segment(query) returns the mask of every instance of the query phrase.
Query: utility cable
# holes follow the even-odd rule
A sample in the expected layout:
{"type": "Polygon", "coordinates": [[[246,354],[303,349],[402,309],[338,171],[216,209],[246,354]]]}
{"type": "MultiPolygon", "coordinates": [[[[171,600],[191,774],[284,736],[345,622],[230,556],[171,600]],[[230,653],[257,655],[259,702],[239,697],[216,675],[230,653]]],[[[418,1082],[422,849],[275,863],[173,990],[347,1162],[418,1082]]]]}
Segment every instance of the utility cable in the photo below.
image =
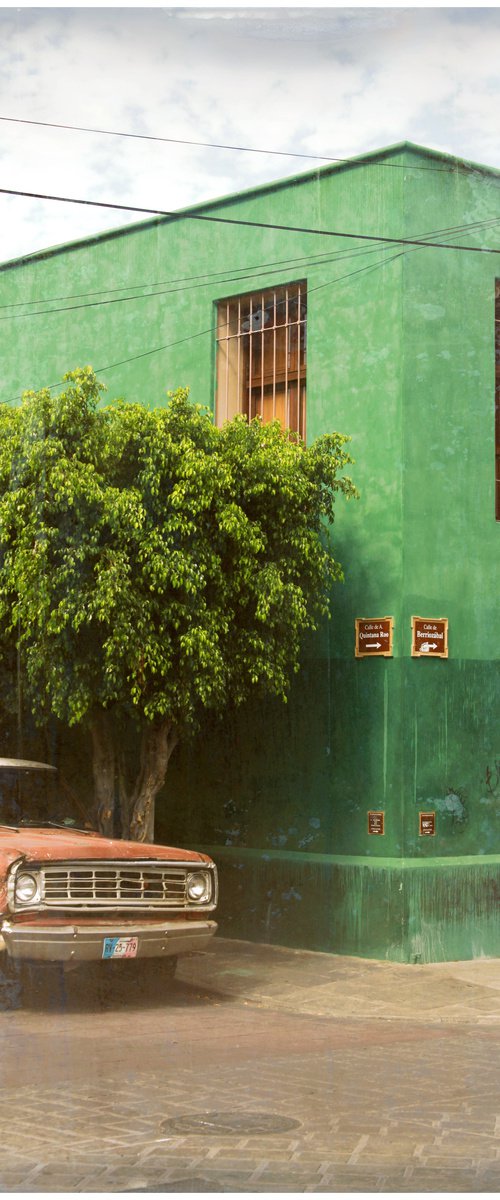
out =
{"type": "MultiPolygon", "coordinates": [[[[93,368],[96,375],[102,374],[106,371],[119,367],[185,343],[218,331],[218,325],[211,325],[210,327],[174,341],[106,365],[93,368]]],[[[359,274],[380,268],[404,255],[405,251],[402,251],[388,259],[383,259],[376,263],[371,263],[331,280],[324,284],[319,285],[317,289],[345,281],[359,274]]],[[[1,406],[18,402],[23,398],[24,393],[1,402],[1,406]]],[[[64,380],[60,380],[51,384],[45,385],[43,390],[50,391],[63,385],[64,380]]],[[[314,286],[310,291],[316,290],[314,286]]]]}
{"type": "MultiPolygon", "coordinates": [[[[188,284],[183,287],[170,287],[137,295],[113,297],[108,299],[90,300],[83,303],[51,308],[47,308],[21,313],[8,314],[0,316],[0,322],[20,320],[40,316],[45,317],[63,312],[74,312],[86,309],[146,300],[168,295],[173,296],[179,295],[185,292],[207,287],[210,283],[205,282],[188,284]]],[[[220,286],[235,283],[241,283],[274,273],[275,269],[272,265],[260,271],[253,268],[248,276],[240,275],[227,277],[219,280],[220,286]]],[[[333,256],[322,259],[319,263],[311,262],[307,264],[310,270],[318,266],[326,266],[338,260],[333,256]]],[[[365,250],[364,255],[374,253],[375,249],[365,250]]],[[[303,270],[306,264],[301,261],[300,266],[303,270]]],[[[313,286],[309,291],[315,291],[313,286]]],[[[345,256],[342,261],[346,261],[345,256]]]]}
{"type": "MultiPolygon", "coordinates": [[[[198,338],[218,331],[218,326],[212,325],[206,329],[169,343],[165,344],[101,367],[95,368],[96,374],[104,372],[140,359],[198,338]]],[[[387,256],[377,263],[371,263],[339,277],[308,289],[308,294],[326,287],[346,280],[361,273],[387,265],[408,252],[403,250],[389,258],[387,256]]],[[[415,250],[422,245],[428,245],[433,243],[424,242],[420,239],[408,240],[408,244],[415,250]]],[[[22,394],[0,403],[4,404],[15,403],[22,399],[22,394]]],[[[48,391],[63,385],[63,381],[59,380],[55,383],[46,386],[48,391]]],[[[447,231],[451,229],[460,230],[460,227],[448,227],[447,231]]],[[[484,224],[478,221],[477,225],[484,224]]],[[[422,235],[428,237],[433,235],[422,235]]]]}
{"type": "Polygon", "coordinates": [[[500,249],[467,245],[458,245],[442,242],[432,242],[419,239],[400,238],[341,231],[289,225],[267,222],[260,222],[228,217],[219,217],[199,213],[188,209],[177,211],[153,209],[107,202],[94,201],[4,188],[0,188],[0,194],[101,208],[120,211],[134,212],[152,216],[168,218],[173,222],[189,220],[257,229],[306,234],[317,236],[342,238],[370,242],[378,242],[390,245],[405,245],[457,250],[488,254],[500,254],[500,249]]]}
{"type": "MultiPolygon", "coordinates": [[[[211,277],[201,277],[201,282],[187,282],[182,286],[182,281],[170,281],[175,284],[179,282],[181,286],[173,286],[163,287],[159,284],[144,284],[135,286],[159,289],[136,295],[114,296],[104,299],[87,300],[83,303],[29,311],[22,313],[9,313],[0,317],[0,321],[9,321],[76,311],[84,309],[145,300],[167,295],[179,295],[187,291],[202,289],[215,284],[211,277]]],[[[221,277],[217,272],[217,283],[220,287],[235,283],[242,283],[275,273],[277,264],[271,263],[259,270],[255,266],[246,268],[247,274],[242,274],[245,268],[236,268],[239,274],[221,277]]],[[[311,258],[284,260],[290,270],[293,265],[299,271],[309,270],[339,261],[336,255],[327,255],[320,258],[311,258]]],[[[18,302],[14,305],[0,305],[0,312],[6,308],[19,307],[36,302],[18,302]]],[[[348,258],[357,256],[360,252],[353,251],[350,254],[343,251],[340,257],[344,262],[348,258]]],[[[364,256],[378,252],[380,246],[362,250],[364,256]]],[[[56,302],[56,297],[51,300],[39,300],[38,303],[50,304],[56,302]]],[[[61,298],[78,299],[78,296],[61,298]]]]}
{"type": "MultiPolygon", "coordinates": [[[[86,300],[86,303],[69,305],[58,308],[48,308],[20,313],[11,313],[0,317],[0,321],[47,315],[140,300],[148,300],[159,296],[180,294],[186,291],[199,289],[213,284],[215,278],[219,286],[260,278],[279,268],[314,269],[339,260],[376,253],[381,247],[378,243],[375,246],[341,250],[334,255],[320,255],[274,261],[233,269],[237,274],[229,276],[220,271],[207,273],[203,275],[132,285],[125,287],[58,297],[43,298],[0,305],[0,312],[6,309],[24,307],[36,304],[55,304],[59,300],[86,300]],[[110,293],[136,290],[140,288],[159,289],[139,295],[110,296],[110,293]],[[94,296],[106,296],[106,299],[90,299],[94,296]]],[[[464,226],[452,226],[420,235],[423,240],[444,233],[457,236],[465,229],[482,228],[500,224],[500,217],[483,222],[477,222],[464,226]]]]}
{"type": "Polygon", "coordinates": [[[355,159],[323,155],[236,145],[223,144],[153,135],[143,134],[89,127],[83,127],[60,123],[1,116],[0,121],[24,125],[109,136],[194,147],[227,150],[232,151],[337,163],[350,163],[354,166],[361,165],[380,166],[406,170],[411,169],[430,171],[437,173],[450,173],[457,169],[454,165],[446,168],[424,166],[420,164],[413,165],[382,162],[376,161],[376,154],[372,153],[355,159]]]}
{"type": "Polygon", "coordinates": [[[244,279],[257,273],[260,269],[289,268],[318,265],[377,252],[380,247],[376,244],[370,248],[362,247],[355,249],[348,247],[336,251],[333,255],[327,252],[289,258],[242,265],[201,274],[177,277],[169,280],[142,281],[137,283],[124,284],[119,287],[108,287],[86,292],[71,293],[47,297],[39,296],[32,299],[14,301],[0,305],[0,309],[26,307],[36,304],[48,304],[66,300],[84,299],[96,296],[106,296],[121,292],[130,292],[146,288],[157,288],[179,284],[196,284],[200,281],[223,283],[227,280],[227,270],[234,270],[236,282],[239,275],[244,279]]]}

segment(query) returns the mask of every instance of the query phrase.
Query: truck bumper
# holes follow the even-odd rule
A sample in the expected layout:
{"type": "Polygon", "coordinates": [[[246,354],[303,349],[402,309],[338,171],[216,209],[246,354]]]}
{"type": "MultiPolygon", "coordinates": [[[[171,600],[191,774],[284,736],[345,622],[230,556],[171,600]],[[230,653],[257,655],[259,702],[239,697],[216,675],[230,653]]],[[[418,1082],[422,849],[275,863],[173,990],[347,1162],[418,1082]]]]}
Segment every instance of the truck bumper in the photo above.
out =
{"type": "Polygon", "coordinates": [[[104,939],[122,936],[138,938],[136,958],[167,957],[204,949],[216,931],[217,925],[215,921],[208,920],[192,921],[169,921],[151,924],[126,922],[121,928],[116,921],[111,926],[104,923],[41,925],[17,924],[4,919],[0,932],[0,951],[3,943],[10,958],[17,960],[76,963],[82,961],[97,961],[103,958],[104,939]]]}

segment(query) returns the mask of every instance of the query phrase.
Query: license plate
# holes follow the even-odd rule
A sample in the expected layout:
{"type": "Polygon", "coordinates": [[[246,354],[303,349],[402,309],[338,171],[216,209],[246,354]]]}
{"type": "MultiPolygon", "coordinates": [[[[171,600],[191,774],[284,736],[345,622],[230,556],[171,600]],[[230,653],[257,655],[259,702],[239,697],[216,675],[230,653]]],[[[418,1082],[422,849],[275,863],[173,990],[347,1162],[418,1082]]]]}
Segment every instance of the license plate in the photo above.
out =
{"type": "Polygon", "coordinates": [[[138,937],[124,936],[122,937],[108,937],[104,939],[102,956],[104,959],[115,958],[133,958],[137,956],[138,946],[138,937]]]}

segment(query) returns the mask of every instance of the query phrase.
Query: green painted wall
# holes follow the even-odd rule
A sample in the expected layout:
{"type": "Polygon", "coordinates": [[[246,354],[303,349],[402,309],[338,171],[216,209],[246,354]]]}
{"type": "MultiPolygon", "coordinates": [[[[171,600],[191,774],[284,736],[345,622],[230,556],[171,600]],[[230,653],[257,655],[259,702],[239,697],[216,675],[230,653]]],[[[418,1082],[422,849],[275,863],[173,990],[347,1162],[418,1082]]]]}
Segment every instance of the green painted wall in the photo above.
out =
{"type": "MultiPolygon", "coordinates": [[[[246,936],[345,952],[419,961],[498,953],[497,908],[500,865],[498,826],[500,796],[499,657],[498,569],[500,528],[494,517],[494,289],[499,257],[470,251],[373,243],[311,234],[181,219],[150,222],[0,268],[0,399],[14,402],[23,389],[56,382],[70,368],[90,361],[113,395],[157,406],[169,389],[188,384],[195,402],[214,404],[215,303],[228,296],[305,277],[308,287],[308,441],[332,428],[352,435],[360,502],[338,507],[335,544],[347,578],[335,591],[331,624],[305,648],[303,668],[286,707],[275,702],[234,713],[176,752],[158,822],[158,838],[210,845],[222,868],[222,927],[246,936]],[[354,618],[387,615],[395,617],[394,658],[354,659],[354,618]],[[410,657],[410,616],[449,617],[449,660],[423,661],[410,657]],[[384,809],[387,819],[383,838],[367,833],[367,810],[384,809]],[[418,836],[419,809],[436,811],[436,837],[418,836]]],[[[500,249],[500,176],[406,145],[363,162],[323,170],[194,210],[204,215],[407,239],[420,238],[500,249]]]]}

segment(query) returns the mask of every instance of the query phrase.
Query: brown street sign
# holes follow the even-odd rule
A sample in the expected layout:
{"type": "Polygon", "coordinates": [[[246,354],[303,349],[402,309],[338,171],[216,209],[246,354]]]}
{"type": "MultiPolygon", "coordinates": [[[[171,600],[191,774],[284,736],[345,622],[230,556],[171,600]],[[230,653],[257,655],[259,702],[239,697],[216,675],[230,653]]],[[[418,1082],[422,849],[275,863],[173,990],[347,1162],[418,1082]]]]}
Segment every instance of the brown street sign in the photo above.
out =
{"type": "Polygon", "coordinates": [[[393,618],[388,616],[383,618],[363,619],[355,619],[355,657],[376,656],[392,656],[393,650],[393,618]]]}
{"type": "Polygon", "coordinates": [[[384,811],[368,811],[368,833],[371,835],[384,835],[384,821],[385,815],[384,811]]]}
{"type": "Polygon", "coordinates": [[[435,824],[435,812],[419,812],[419,836],[434,836],[436,831],[435,824]]]}
{"type": "Polygon", "coordinates": [[[411,653],[413,657],[435,657],[448,658],[448,618],[424,618],[413,616],[412,621],[412,648],[411,653]]]}

